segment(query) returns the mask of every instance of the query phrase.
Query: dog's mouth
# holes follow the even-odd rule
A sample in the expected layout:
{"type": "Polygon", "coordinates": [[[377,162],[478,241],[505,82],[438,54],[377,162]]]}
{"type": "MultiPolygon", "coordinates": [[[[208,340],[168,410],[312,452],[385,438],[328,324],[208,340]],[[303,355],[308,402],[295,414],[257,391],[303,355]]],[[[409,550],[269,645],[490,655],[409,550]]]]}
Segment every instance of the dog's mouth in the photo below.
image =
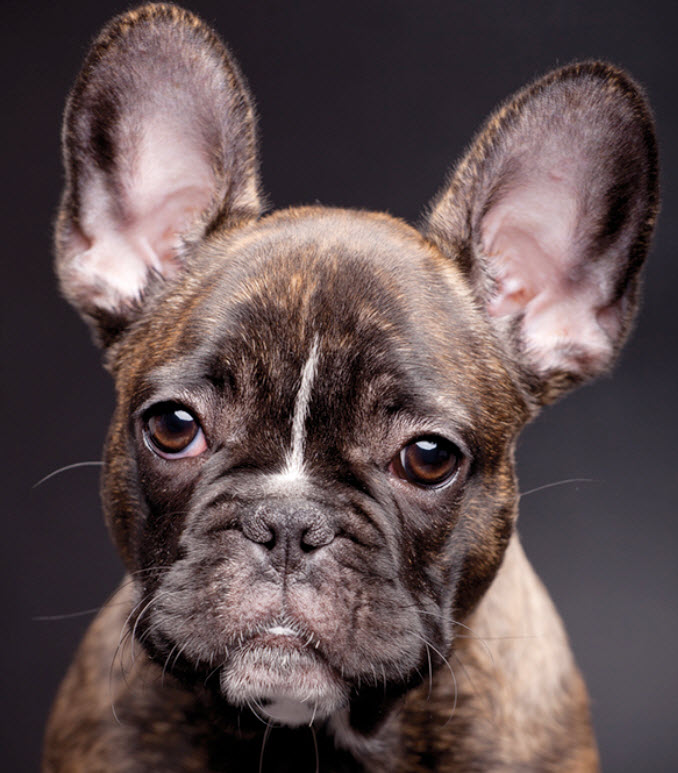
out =
{"type": "Polygon", "coordinates": [[[248,707],[265,719],[292,726],[311,723],[329,717],[348,702],[348,686],[334,671],[319,651],[317,642],[313,636],[302,633],[289,626],[276,624],[267,627],[246,638],[230,656],[221,673],[221,691],[230,703],[248,707]]]}

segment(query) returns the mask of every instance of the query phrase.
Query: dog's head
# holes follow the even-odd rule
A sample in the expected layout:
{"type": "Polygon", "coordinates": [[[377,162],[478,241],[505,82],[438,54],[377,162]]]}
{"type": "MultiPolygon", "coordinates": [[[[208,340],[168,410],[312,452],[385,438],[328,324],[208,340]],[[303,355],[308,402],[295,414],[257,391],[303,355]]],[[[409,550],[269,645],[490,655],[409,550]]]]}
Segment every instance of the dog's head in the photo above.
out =
{"type": "Polygon", "coordinates": [[[497,571],[514,524],[517,498],[512,456],[516,435],[541,404],[609,368],[628,331],[636,303],[638,277],[656,212],[656,155],[651,118],[639,89],[621,72],[600,63],[588,63],[559,69],[516,95],[493,115],[432,205],[420,231],[387,215],[310,206],[262,216],[253,108],[239,71],[215,35],[192,16],[172,6],[147,6],[114,20],[95,42],[67,105],[64,142],[67,183],[57,224],[58,270],[64,293],[93,326],[116,380],[118,401],[108,440],[103,493],[110,530],[138,591],[131,623],[150,654],[185,681],[211,685],[233,706],[254,705],[289,725],[326,716],[375,695],[397,695],[426,673],[428,652],[449,653],[460,621],[475,606],[497,571]]]}

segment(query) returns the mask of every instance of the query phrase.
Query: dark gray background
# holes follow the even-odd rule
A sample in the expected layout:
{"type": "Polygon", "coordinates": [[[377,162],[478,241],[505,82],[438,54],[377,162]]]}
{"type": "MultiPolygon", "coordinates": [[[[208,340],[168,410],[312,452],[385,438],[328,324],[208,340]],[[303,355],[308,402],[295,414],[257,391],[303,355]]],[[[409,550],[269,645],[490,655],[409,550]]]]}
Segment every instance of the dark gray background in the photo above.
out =
{"type": "MultiPolygon", "coordinates": [[[[342,3],[226,1],[189,4],[222,32],[241,64],[259,104],[264,180],[275,206],[313,202],[384,209],[414,221],[481,120],[495,104],[532,77],[575,58],[602,57],[628,68],[646,88],[656,111],[663,164],[663,211],[646,274],[645,301],[635,332],[613,377],[581,390],[550,409],[524,434],[518,453],[523,491],[572,477],[595,481],[550,488],[524,498],[520,523],[526,548],[564,616],[589,687],[606,771],[663,771],[676,770],[677,642],[676,415],[676,187],[678,183],[676,87],[676,3],[575,0],[567,2],[346,1],[342,3]]],[[[112,404],[112,388],[82,323],[58,296],[51,269],[50,229],[61,183],[58,137],[62,103],[92,35],[108,17],[126,8],[123,3],[65,0],[59,3],[1,3],[3,176],[2,357],[6,436],[3,450],[2,629],[0,752],[4,771],[36,770],[46,711],[90,616],[42,622],[35,617],[73,613],[100,605],[122,574],[99,515],[97,468],[68,471],[33,490],[33,484],[56,467],[99,457],[112,404]]]]}

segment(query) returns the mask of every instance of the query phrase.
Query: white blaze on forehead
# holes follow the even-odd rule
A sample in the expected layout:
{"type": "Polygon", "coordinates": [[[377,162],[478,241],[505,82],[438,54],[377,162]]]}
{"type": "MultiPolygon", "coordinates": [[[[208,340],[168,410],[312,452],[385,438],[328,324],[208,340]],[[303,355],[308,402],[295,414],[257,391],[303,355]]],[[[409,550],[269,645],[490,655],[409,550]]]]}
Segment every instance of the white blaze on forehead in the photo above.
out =
{"type": "Polygon", "coordinates": [[[306,437],[306,424],[308,416],[313,384],[319,359],[318,342],[317,336],[313,342],[309,356],[302,370],[300,387],[296,397],[292,424],[291,447],[286,459],[285,467],[277,477],[282,480],[291,481],[301,478],[304,474],[304,457],[306,437]]]}

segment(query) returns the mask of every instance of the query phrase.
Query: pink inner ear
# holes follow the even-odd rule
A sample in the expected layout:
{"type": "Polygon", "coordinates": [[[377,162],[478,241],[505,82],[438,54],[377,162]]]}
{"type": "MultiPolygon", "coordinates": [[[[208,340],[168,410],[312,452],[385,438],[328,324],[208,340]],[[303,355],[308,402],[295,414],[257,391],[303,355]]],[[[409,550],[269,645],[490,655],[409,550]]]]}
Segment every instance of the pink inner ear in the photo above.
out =
{"type": "Polygon", "coordinates": [[[489,311],[494,317],[520,311],[543,290],[558,284],[571,272],[572,256],[567,253],[573,243],[576,215],[576,202],[570,188],[556,180],[543,180],[543,185],[519,186],[489,210],[482,222],[482,242],[484,253],[490,260],[492,272],[497,283],[497,291],[489,305],[489,311]]]}
{"type": "Polygon", "coordinates": [[[528,185],[515,184],[485,216],[481,225],[481,244],[496,284],[496,291],[488,303],[488,312],[495,318],[523,312],[522,337],[528,359],[539,371],[566,370],[583,375],[598,372],[606,367],[613,353],[613,340],[621,322],[611,305],[609,281],[600,263],[588,263],[580,253],[580,241],[583,235],[582,216],[571,169],[565,174],[542,171],[541,176],[530,180],[528,185]]]}
{"type": "Polygon", "coordinates": [[[176,124],[169,124],[163,115],[145,121],[143,133],[135,153],[129,177],[125,182],[124,201],[129,228],[151,247],[158,262],[152,267],[163,273],[164,263],[171,269],[178,245],[177,236],[186,231],[202,210],[207,208],[217,186],[201,145],[200,137],[193,137],[193,129],[176,114],[176,124]]]}
{"type": "Polygon", "coordinates": [[[83,189],[81,232],[71,243],[71,282],[99,306],[112,309],[123,303],[135,300],[142,294],[151,271],[169,278],[175,274],[179,266],[180,237],[209,205],[216,189],[214,178],[202,152],[191,142],[190,131],[180,132],[178,126],[169,127],[158,121],[149,121],[134,153],[128,153],[128,163],[118,174],[121,195],[114,203],[111,191],[104,178],[95,173],[83,189]]]}

